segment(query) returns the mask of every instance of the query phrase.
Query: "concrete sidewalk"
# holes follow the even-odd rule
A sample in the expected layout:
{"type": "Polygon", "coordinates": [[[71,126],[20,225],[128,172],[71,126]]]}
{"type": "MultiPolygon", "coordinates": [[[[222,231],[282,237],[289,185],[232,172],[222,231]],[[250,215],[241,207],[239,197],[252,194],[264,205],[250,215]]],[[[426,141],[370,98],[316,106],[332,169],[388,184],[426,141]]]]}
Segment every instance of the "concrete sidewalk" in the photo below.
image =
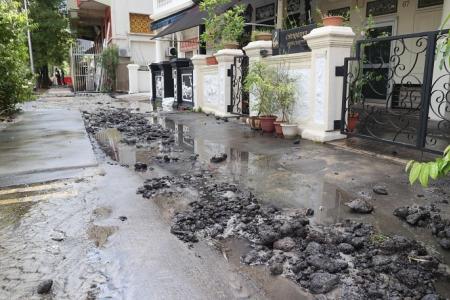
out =
{"type": "Polygon", "coordinates": [[[21,184],[72,177],[73,170],[78,172],[84,168],[98,165],[85,129],[81,115],[78,111],[51,109],[41,111],[25,112],[19,116],[19,121],[0,131],[0,187],[21,184]]]}

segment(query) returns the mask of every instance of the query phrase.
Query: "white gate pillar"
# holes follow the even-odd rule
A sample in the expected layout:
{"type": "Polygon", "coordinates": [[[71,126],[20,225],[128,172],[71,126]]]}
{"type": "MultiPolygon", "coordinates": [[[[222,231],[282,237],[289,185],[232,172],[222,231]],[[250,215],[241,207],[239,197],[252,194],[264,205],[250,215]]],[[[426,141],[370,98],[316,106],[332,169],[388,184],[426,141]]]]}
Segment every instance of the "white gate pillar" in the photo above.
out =
{"type": "Polygon", "coordinates": [[[224,116],[228,115],[228,107],[231,103],[231,79],[228,75],[228,70],[234,62],[234,57],[238,56],[243,55],[243,51],[239,49],[221,49],[214,55],[218,62],[218,75],[219,83],[218,98],[219,96],[218,103],[217,112],[219,116],[224,116]]]}
{"type": "Polygon", "coordinates": [[[313,29],[309,34],[304,37],[312,51],[311,54],[312,84],[311,88],[313,101],[313,106],[311,112],[310,125],[302,131],[302,137],[311,140],[323,142],[338,139],[346,137],[340,134],[340,130],[336,130],[334,125],[336,121],[341,119],[341,114],[343,83],[343,77],[337,77],[335,73],[336,67],[344,65],[344,58],[350,57],[355,34],[350,27],[338,26],[327,26],[313,29]]]}
{"type": "Polygon", "coordinates": [[[127,65],[129,76],[129,94],[138,93],[139,91],[139,82],[138,73],[139,65],[135,64],[129,64],[127,65]]]}
{"type": "Polygon", "coordinates": [[[191,59],[191,60],[193,67],[193,93],[194,109],[198,109],[202,107],[203,105],[203,81],[202,70],[201,70],[203,66],[206,66],[206,59],[207,55],[194,55],[191,59]]]}

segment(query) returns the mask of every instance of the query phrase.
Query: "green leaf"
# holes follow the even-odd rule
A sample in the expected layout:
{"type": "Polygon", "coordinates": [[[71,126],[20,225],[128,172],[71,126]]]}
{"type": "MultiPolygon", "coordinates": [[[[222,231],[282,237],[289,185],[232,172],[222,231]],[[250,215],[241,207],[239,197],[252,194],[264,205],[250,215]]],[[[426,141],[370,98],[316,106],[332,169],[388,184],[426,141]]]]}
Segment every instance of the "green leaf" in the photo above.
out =
{"type": "Polygon", "coordinates": [[[431,162],[430,164],[429,162],[430,170],[430,177],[435,180],[438,178],[439,174],[439,167],[437,162],[431,162]]]}
{"type": "Polygon", "coordinates": [[[442,175],[447,175],[450,171],[450,164],[446,165],[444,169],[442,171],[442,175]]]}
{"type": "Polygon", "coordinates": [[[411,185],[414,184],[414,183],[418,178],[419,177],[422,166],[422,164],[415,161],[411,169],[409,176],[409,180],[411,185]]]}
{"type": "Polygon", "coordinates": [[[446,18],[442,24],[441,30],[444,29],[444,28],[450,20],[450,13],[446,18]]]}
{"type": "Polygon", "coordinates": [[[446,155],[450,153],[450,145],[448,145],[444,151],[444,155],[446,155]]]}
{"type": "Polygon", "coordinates": [[[406,166],[405,168],[405,172],[408,172],[410,169],[412,165],[415,161],[414,160],[410,160],[406,166]]]}
{"type": "Polygon", "coordinates": [[[422,166],[419,177],[419,180],[422,186],[426,187],[428,186],[430,170],[430,166],[427,164],[426,164],[422,166]]]}

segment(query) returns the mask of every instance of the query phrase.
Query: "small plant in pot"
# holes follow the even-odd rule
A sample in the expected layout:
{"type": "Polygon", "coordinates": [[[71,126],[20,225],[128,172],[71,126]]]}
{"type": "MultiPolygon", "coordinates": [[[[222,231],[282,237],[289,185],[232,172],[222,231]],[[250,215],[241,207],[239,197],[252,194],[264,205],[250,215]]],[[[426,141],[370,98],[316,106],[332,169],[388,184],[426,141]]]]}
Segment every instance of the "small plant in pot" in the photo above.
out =
{"type": "Polygon", "coordinates": [[[295,79],[290,76],[288,68],[284,65],[279,65],[275,74],[275,87],[274,92],[278,107],[281,112],[282,116],[280,121],[275,123],[276,130],[278,135],[284,136],[286,138],[295,138],[298,134],[298,128],[296,124],[290,123],[295,103],[295,97],[296,93],[295,86],[295,79]]]}
{"type": "Polygon", "coordinates": [[[322,20],[322,24],[325,26],[343,26],[346,19],[346,16],[341,15],[337,14],[335,15],[330,13],[324,14],[318,7],[316,10],[317,12],[320,16],[322,20]]]}
{"type": "MultiPolygon", "coordinates": [[[[200,10],[207,12],[207,17],[204,19],[205,23],[205,30],[200,37],[201,41],[206,44],[207,47],[216,51],[222,48],[235,49],[239,48],[238,40],[241,36],[244,30],[245,20],[243,16],[244,8],[242,5],[237,5],[223,13],[218,13],[223,5],[228,4],[231,0],[203,0],[200,5],[200,10]]],[[[212,56],[207,58],[207,64],[217,64],[217,60],[212,56]]]]}
{"type": "Polygon", "coordinates": [[[233,8],[228,10],[224,13],[221,16],[223,20],[223,25],[221,37],[222,42],[224,49],[238,49],[239,47],[238,39],[241,37],[244,30],[245,23],[245,19],[243,16],[244,12],[244,8],[242,5],[238,5],[233,8]]]}
{"type": "Polygon", "coordinates": [[[277,105],[274,94],[274,77],[275,72],[274,68],[270,67],[265,62],[255,62],[250,68],[250,70],[245,79],[244,88],[255,97],[256,101],[253,105],[252,110],[258,112],[261,128],[265,133],[273,133],[275,129],[274,124],[277,117],[273,115],[277,112],[277,105]]]}
{"type": "Polygon", "coordinates": [[[294,109],[296,92],[295,85],[295,79],[289,75],[289,69],[284,65],[279,65],[277,71],[276,76],[275,93],[278,105],[281,112],[281,120],[280,125],[281,129],[281,133],[285,138],[290,139],[295,138],[298,134],[298,128],[297,124],[290,123],[294,109]]]}
{"type": "Polygon", "coordinates": [[[251,40],[254,41],[272,41],[272,34],[270,30],[268,28],[267,30],[261,29],[257,29],[253,31],[252,34],[251,40]]]}

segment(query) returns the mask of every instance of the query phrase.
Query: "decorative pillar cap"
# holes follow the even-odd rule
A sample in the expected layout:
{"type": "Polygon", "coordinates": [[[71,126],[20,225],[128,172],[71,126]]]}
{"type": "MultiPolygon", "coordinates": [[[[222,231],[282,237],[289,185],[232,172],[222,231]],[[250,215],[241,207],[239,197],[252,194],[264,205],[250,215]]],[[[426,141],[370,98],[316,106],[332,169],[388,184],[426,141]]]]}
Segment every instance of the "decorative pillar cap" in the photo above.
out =
{"type": "Polygon", "coordinates": [[[196,54],[198,55],[194,55],[191,59],[192,64],[195,66],[206,65],[206,59],[208,56],[209,55],[196,54]]]}
{"type": "Polygon", "coordinates": [[[215,54],[214,55],[219,63],[224,62],[232,62],[234,59],[234,57],[243,55],[243,51],[240,49],[221,49],[215,54]]]}
{"type": "Polygon", "coordinates": [[[246,52],[246,54],[250,57],[259,57],[261,52],[261,50],[267,50],[267,55],[271,55],[272,53],[272,41],[253,41],[243,48],[246,52]]]}
{"type": "Polygon", "coordinates": [[[355,35],[351,27],[343,26],[325,26],[323,27],[315,28],[308,34],[303,37],[307,42],[309,47],[312,49],[318,49],[328,47],[352,47],[355,35]]]}
{"type": "Polygon", "coordinates": [[[128,64],[127,67],[130,71],[131,70],[135,69],[135,70],[139,69],[140,66],[137,64],[128,64]]]}

